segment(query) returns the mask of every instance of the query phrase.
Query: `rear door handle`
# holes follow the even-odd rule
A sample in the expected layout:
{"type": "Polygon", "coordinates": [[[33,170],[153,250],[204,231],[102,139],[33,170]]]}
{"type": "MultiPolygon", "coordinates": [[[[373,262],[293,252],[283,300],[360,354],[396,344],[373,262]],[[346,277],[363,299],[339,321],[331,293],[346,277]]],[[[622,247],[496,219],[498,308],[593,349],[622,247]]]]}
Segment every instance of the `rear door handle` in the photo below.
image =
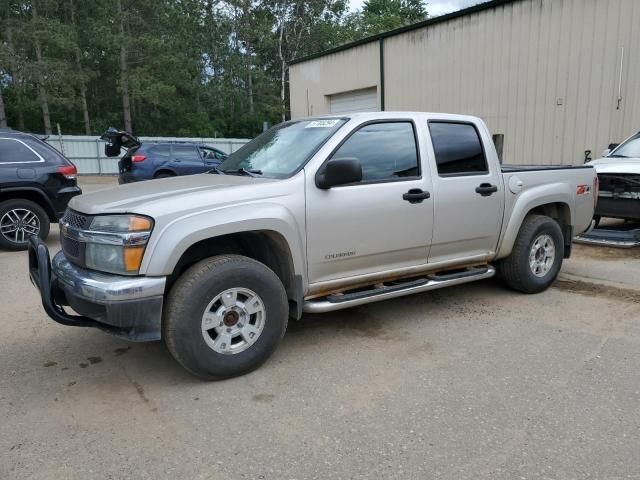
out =
{"type": "Polygon", "coordinates": [[[482,196],[489,196],[498,191],[498,187],[496,185],[492,185],[489,183],[482,183],[475,189],[476,193],[478,193],[482,196]]]}
{"type": "Polygon", "coordinates": [[[403,200],[405,200],[412,204],[421,203],[426,199],[430,199],[430,193],[419,189],[410,189],[407,193],[403,194],[403,200]]]}

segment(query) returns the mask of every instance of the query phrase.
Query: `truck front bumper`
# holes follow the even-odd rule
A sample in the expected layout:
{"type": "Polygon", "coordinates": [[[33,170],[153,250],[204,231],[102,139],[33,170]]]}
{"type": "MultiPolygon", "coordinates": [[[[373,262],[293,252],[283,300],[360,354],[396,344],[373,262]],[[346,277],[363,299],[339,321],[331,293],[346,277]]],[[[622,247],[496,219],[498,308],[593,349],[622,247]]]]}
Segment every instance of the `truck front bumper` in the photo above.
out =
{"type": "Polygon", "coordinates": [[[32,283],[39,289],[44,310],[56,322],[69,326],[95,327],[113,335],[133,341],[146,341],[159,340],[161,336],[161,320],[166,277],[131,277],[104,273],[83,269],[69,262],[62,252],[57,253],[51,263],[48,248],[38,237],[34,236],[29,241],[29,272],[32,283]],[[64,306],[68,306],[81,315],[71,315],[65,311],[64,306]]]}

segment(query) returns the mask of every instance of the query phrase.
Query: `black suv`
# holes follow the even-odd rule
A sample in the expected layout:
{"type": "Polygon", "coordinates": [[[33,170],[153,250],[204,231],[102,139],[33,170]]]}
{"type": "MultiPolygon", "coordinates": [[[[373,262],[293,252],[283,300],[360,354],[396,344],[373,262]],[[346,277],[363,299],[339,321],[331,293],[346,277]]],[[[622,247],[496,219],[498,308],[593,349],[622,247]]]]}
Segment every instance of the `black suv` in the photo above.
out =
{"type": "Polygon", "coordinates": [[[37,235],[44,240],[48,235],[51,222],[56,222],[63,215],[70,198],[82,193],[77,184],[77,171],[75,166],[59,152],[36,136],[8,129],[0,129],[0,248],[15,250],[27,250],[28,238],[33,235],[37,235]]]}

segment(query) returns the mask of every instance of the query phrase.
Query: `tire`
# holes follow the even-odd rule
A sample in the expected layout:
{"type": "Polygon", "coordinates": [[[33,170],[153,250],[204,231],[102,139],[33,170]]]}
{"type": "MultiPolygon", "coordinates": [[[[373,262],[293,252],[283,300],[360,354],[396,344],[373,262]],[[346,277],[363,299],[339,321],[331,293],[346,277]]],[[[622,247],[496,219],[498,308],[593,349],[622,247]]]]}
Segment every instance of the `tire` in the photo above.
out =
{"type": "Polygon", "coordinates": [[[24,199],[16,199],[12,200],[7,200],[0,203],[0,248],[16,251],[22,250],[26,250],[28,246],[28,238],[33,235],[37,235],[43,240],[47,239],[50,229],[50,221],[48,216],[44,209],[39,205],[32,201],[24,199]]]}
{"type": "Polygon", "coordinates": [[[550,217],[539,215],[528,215],[522,225],[510,256],[500,262],[498,266],[500,276],[509,287],[515,290],[526,293],[538,293],[547,289],[554,281],[559,273],[564,257],[564,236],[558,223],[550,217]],[[549,246],[553,247],[553,259],[549,258],[549,246]],[[532,257],[532,253],[536,242],[538,247],[532,257]]]}
{"type": "Polygon", "coordinates": [[[156,173],[153,178],[156,179],[173,177],[176,175],[174,174],[169,172],[163,171],[156,173]]]}
{"type": "Polygon", "coordinates": [[[163,321],[163,337],[170,353],[187,371],[202,379],[213,380],[238,376],[256,369],[268,359],[278,346],[286,330],[288,319],[288,302],[284,287],[274,272],[261,263],[249,258],[237,255],[222,255],[203,260],[189,268],[177,281],[169,293],[163,321]],[[209,325],[213,327],[204,332],[203,328],[209,325]],[[233,291],[237,296],[234,304],[233,291]]]}

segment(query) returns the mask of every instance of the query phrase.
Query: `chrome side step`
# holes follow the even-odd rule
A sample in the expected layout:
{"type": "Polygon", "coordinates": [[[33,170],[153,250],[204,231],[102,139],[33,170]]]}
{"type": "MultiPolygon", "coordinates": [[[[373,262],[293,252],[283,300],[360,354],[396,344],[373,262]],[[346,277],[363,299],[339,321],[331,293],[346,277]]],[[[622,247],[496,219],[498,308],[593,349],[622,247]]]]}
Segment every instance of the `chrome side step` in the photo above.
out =
{"type": "Polygon", "coordinates": [[[403,296],[471,282],[489,278],[494,276],[496,272],[493,266],[471,268],[461,272],[447,274],[431,275],[397,284],[384,284],[380,287],[369,290],[342,294],[334,294],[318,299],[304,301],[303,311],[307,313],[324,313],[403,296]]]}
{"type": "Polygon", "coordinates": [[[640,246],[640,228],[626,230],[607,228],[597,228],[584,233],[574,238],[574,242],[583,244],[622,248],[630,248],[640,246]]]}

